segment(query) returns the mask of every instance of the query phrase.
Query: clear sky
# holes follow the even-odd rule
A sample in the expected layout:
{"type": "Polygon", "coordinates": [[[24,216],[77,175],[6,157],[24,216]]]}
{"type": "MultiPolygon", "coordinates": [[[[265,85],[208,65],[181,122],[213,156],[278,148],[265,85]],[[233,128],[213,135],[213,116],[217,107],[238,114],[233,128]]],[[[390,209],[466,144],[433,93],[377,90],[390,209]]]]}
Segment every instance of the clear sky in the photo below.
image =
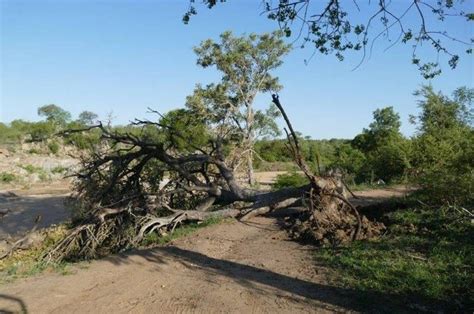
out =
{"type": "MultiPolygon", "coordinates": [[[[277,25],[260,15],[262,8],[259,0],[232,0],[211,10],[201,7],[197,16],[193,17],[189,25],[184,25],[181,19],[189,4],[188,0],[111,0],[107,1],[77,0],[0,0],[1,20],[0,121],[8,122],[14,119],[38,120],[37,108],[42,105],[54,103],[76,115],[83,110],[95,111],[104,119],[112,111],[115,123],[125,123],[135,117],[152,117],[145,114],[149,106],[162,112],[183,106],[185,97],[191,93],[196,83],[208,83],[217,80],[219,76],[212,70],[198,68],[192,48],[206,38],[217,38],[222,31],[231,30],[237,34],[272,31],[277,25]]],[[[390,105],[402,116],[402,131],[409,136],[414,128],[408,124],[408,115],[417,112],[416,98],[411,93],[423,83],[430,83],[437,89],[449,94],[457,87],[465,85],[473,87],[474,58],[463,55],[457,69],[452,71],[443,62],[444,72],[442,76],[429,81],[423,79],[411,62],[411,47],[400,45],[383,52],[390,43],[385,41],[376,45],[372,56],[356,70],[351,71],[360,59],[360,55],[353,55],[340,62],[333,57],[315,55],[307,66],[304,62],[312,53],[311,49],[296,49],[286,58],[283,66],[276,71],[285,89],[279,94],[297,130],[314,138],[351,138],[369,124],[375,109],[390,105]]],[[[473,29],[465,23],[448,22],[448,30],[465,38],[473,37],[473,29]]],[[[270,103],[270,95],[263,95],[257,99],[259,108],[270,103]]],[[[406,0],[393,0],[394,6],[406,5],[406,0]]],[[[474,11],[472,1],[466,1],[467,12],[474,11]]],[[[407,16],[408,24],[415,18],[407,16]]]]}

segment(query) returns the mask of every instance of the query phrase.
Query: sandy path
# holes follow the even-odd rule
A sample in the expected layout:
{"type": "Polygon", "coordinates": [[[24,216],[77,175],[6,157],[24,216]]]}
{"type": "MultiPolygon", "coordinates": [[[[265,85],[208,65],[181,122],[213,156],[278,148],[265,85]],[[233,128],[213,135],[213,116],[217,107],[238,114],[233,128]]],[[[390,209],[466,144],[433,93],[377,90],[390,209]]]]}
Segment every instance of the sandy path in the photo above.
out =
{"type": "Polygon", "coordinates": [[[274,219],[259,217],[245,224],[235,221],[208,227],[163,247],[132,252],[91,262],[86,269],[75,268],[73,275],[46,274],[42,276],[26,279],[0,287],[0,311],[20,311],[23,305],[30,313],[109,313],[132,312],[137,313],[160,312],[236,312],[240,313],[263,312],[323,312],[346,311],[351,309],[350,295],[347,291],[326,285],[321,269],[316,268],[309,248],[288,240],[286,232],[280,230],[274,219]]]}
{"type": "MultiPolygon", "coordinates": [[[[242,313],[253,312],[328,312],[357,310],[353,292],[329,285],[325,280],[324,271],[312,261],[311,248],[289,240],[287,233],[279,228],[277,221],[271,218],[257,217],[246,223],[234,221],[208,227],[163,247],[130,252],[91,262],[86,268],[73,267],[73,275],[48,274],[21,280],[0,287],[0,313],[26,310],[32,313],[117,313],[132,312],[137,313],[160,312],[234,312],[242,313]]],[[[64,196],[22,196],[16,201],[18,206],[25,204],[23,214],[28,217],[38,209],[49,209],[54,212],[56,203],[58,212],[52,216],[58,218],[66,211],[59,206],[64,196]]],[[[402,188],[385,189],[357,192],[362,199],[357,201],[370,203],[405,194],[406,190],[402,188]]],[[[0,233],[7,228],[3,220],[0,226],[0,233]]]]}

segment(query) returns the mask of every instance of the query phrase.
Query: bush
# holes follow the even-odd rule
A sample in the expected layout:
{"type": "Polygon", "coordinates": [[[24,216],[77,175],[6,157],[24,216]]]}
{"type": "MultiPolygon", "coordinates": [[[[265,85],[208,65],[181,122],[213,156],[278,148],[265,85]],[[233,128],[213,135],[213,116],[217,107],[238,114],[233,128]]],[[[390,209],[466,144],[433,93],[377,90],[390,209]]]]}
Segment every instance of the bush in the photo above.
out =
{"type": "Polygon", "coordinates": [[[32,148],[28,150],[28,153],[31,154],[40,154],[40,151],[39,150],[35,148],[32,148]]]}
{"type": "Polygon", "coordinates": [[[16,178],[16,176],[14,174],[5,172],[1,172],[0,175],[0,182],[5,183],[9,183],[13,182],[16,178]]]}
{"type": "MultiPolygon", "coordinates": [[[[84,150],[93,149],[96,145],[100,143],[100,137],[101,135],[100,130],[92,130],[88,132],[80,133],[73,133],[64,138],[64,145],[74,145],[77,149],[84,150]]],[[[76,129],[81,127],[72,123],[67,126],[71,129],[76,129]]]]}
{"type": "Polygon", "coordinates": [[[420,173],[416,180],[422,189],[419,193],[424,195],[432,203],[456,204],[468,206],[474,204],[474,158],[474,131],[458,129],[456,130],[446,131],[447,138],[433,137],[426,135],[422,136],[416,140],[417,151],[418,155],[421,154],[427,159],[423,160],[421,156],[418,159],[419,164],[417,166],[420,173]]]}
{"type": "Polygon", "coordinates": [[[41,167],[37,167],[33,165],[29,164],[25,165],[19,165],[22,169],[26,170],[29,174],[32,174],[36,172],[41,172],[42,170],[42,168],[41,167]]]}
{"type": "Polygon", "coordinates": [[[299,173],[295,172],[291,172],[293,173],[282,174],[277,176],[276,181],[273,185],[273,187],[275,190],[287,187],[297,187],[302,186],[309,183],[308,179],[303,175],[299,173]]]}
{"type": "Polygon", "coordinates": [[[57,154],[60,148],[60,146],[58,142],[54,141],[53,141],[49,143],[48,142],[48,147],[51,153],[56,154],[57,154]]]}
{"type": "Polygon", "coordinates": [[[67,171],[67,168],[61,166],[57,166],[51,169],[51,173],[55,174],[59,174],[64,173],[67,171]]]}
{"type": "Polygon", "coordinates": [[[466,110],[466,105],[458,99],[451,99],[439,93],[435,93],[431,87],[425,87],[417,93],[424,98],[420,101],[421,113],[412,119],[418,122],[418,136],[414,139],[412,164],[417,171],[416,179],[422,189],[421,191],[431,203],[441,203],[445,204],[469,206],[474,204],[474,130],[470,121],[472,121],[472,111],[466,110]]]}
{"type": "Polygon", "coordinates": [[[54,123],[41,121],[36,123],[31,123],[30,128],[28,133],[30,134],[31,138],[31,140],[36,142],[39,141],[43,141],[49,138],[55,133],[56,129],[55,125],[53,124],[54,123]]]}

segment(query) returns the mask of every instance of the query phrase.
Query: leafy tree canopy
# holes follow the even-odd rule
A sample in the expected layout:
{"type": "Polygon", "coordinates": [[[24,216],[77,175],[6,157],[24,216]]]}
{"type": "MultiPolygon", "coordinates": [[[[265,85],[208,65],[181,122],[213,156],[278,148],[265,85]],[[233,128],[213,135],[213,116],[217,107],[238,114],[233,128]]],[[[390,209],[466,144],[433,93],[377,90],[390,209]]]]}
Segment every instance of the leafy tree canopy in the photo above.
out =
{"type": "Polygon", "coordinates": [[[52,104],[48,105],[45,105],[38,108],[38,115],[41,116],[46,117],[46,121],[52,122],[58,125],[64,125],[71,120],[71,114],[67,111],[56,105],[52,104]]]}
{"type": "MultiPolygon", "coordinates": [[[[323,54],[332,54],[342,61],[347,51],[360,51],[362,56],[361,64],[370,53],[377,40],[388,40],[388,49],[398,43],[408,44],[412,49],[412,62],[426,79],[432,78],[441,73],[438,57],[441,53],[448,57],[448,66],[454,69],[457,65],[462,51],[471,55],[473,38],[468,38],[463,34],[452,34],[447,31],[447,25],[458,18],[467,23],[474,21],[474,12],[466,12],[469,1],[459,0],[439,0],[435,1],[417,0],[395,1],[382,0],[378,1],[365,1],[355,0],[351,1],[331,0],[320,1],[302,0],[291,1],[287,0],[261,0],[262,8],[268,19],[275,21],[287,37],[293,37],[295,41],[302,41],[302,47],[309,46],[314,48],[315,52],[323,54]],[[418,52],[423,44],[427,45],[433,49],[437,57],[425,62],[420,59],[418,52]],[[439,30],[432,25],[442,25],[439,30]]],[[[197,14],[196,0],[190,0],[190,7],[183,17],[183,21],[186,25],[192,16],[197,14]]],[[[210,9],[226,0],[202,0],[202,4],[210,9]]],[[[465,25],[466,30],[470,25],[465,25]]]]}
{"type": "Polygon", "coordinates": [[[205,86],[197,85],[193,94],[187,98],[186,105],[188,109],[204,118],[214,129],[220,137],[234,140],[241,152],[236,154],[240,159],[247,157],[247,163],[249,182],[253,182],[253,168],[252,164],[255,140],[260,137],[278,135],[279,131],[274,119],[280,114],[273,105],[264,110],[255,110],[254,101],[257,94],[270,91],[277,91],[281,89],[278,78],[272,75],[272,71],[282,64],[282,58],[289,52],[290,48],[283,40],[283,34],[279,32],[259,35],[253,34],[236,37],[230,31],[222,33],[218,42],[209,39],[204,41],[194,50],[198,58],[196,63],[204,68],[215,66],[222,76],[220,83],[205,86]]]}
{"type": "Polygon", "coordinates": [[[98,117],[99,116],[95,113],[90,111],[84,111],[79,114],[78,120],[81,124],[86,125],[92,125],[97,121],[98,117]]]}

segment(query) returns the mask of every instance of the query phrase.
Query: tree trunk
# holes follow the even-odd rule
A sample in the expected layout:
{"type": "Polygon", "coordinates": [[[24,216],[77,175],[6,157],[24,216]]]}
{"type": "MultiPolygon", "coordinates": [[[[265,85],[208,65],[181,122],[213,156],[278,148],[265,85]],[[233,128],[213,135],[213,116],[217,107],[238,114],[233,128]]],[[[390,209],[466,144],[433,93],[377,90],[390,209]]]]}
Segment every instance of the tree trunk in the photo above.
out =
{"type": "Polygon", "coordinates": [[[248,183],[250,186],[254,186],[255,184],[255,179],[253,165],[253,151],[250,147],[247,156],[247,171],[248,183]]]}

